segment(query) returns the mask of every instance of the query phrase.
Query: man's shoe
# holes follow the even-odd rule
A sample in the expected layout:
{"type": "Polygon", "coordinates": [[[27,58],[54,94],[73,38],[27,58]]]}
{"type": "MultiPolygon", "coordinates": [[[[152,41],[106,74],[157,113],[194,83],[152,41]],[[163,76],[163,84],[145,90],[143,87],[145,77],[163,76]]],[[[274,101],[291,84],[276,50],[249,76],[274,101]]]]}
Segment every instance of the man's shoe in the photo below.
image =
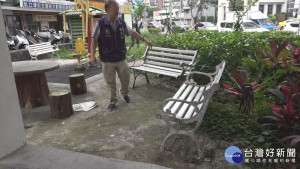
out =
{"type": "Polygon", "coordinates": [[[129,96],[125,96],[123,99],[125,102],[130,103],[130,100],[129,96]]]}
{"type": "Polygon", "coordinates": [[[115,109],[116,107],[116,105],[115,104],[111,104],[108,106],[108,110],[111,111],[115,109]]]}

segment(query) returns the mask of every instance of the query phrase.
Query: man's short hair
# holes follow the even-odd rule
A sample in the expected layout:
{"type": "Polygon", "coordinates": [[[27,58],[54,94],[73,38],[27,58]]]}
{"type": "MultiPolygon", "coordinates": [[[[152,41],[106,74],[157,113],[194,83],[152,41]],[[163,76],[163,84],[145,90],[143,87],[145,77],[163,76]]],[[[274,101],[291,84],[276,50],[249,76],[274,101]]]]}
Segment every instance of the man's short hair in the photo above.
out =
{"type": "Polygon", "coordinates": [[[107,0],[105,4],[105,11],[107,11],[107,10],[111,5],[114,1],[116,4],[116,1],[114,0],[107,0]]]}

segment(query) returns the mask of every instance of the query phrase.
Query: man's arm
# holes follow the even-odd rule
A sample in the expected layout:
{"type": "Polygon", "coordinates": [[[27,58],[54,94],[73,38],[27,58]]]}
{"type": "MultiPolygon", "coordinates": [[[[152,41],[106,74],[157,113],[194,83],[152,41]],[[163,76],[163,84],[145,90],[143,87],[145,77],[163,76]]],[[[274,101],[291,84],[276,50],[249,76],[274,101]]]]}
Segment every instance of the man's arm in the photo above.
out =
{"type": "Polygon", "coordinates": [[[96,61],[95,55],[95,51],[97,46],[97,39],[93,38],[92,37],[91,50],[91,60],[90,61],[92,65],[94,65],[96,61]]]}
{"type": "Polygon", "coordinates": [[[134,31],[133,30],[132,35],[133,37],[146,43],[149,48],[152,48],[152,43],[146,39],[138,33],[134,31]]]}

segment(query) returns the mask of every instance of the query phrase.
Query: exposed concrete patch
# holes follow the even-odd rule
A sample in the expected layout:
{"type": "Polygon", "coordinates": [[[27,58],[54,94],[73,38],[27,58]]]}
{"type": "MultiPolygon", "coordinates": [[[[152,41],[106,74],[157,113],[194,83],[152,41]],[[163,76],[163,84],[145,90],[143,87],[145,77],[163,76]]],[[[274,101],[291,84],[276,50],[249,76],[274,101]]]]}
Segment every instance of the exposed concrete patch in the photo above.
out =
{"type": "MultiPolygon", "coordinates": [[[[160,165],[175,168],[229,168],[233,167],[224,158],[224,150],[231,144],[213,141],[204,136],[198,136],[206,157],[212,160],[207,162],[202,159],[197,164],[187,163],[195,157],[195,145],[187,138],[175,137],[170,139],[169,143],[170,151],[160,152],[160,147],[163,140],[169,130],[166,124],[161,119],[157,119],[154,112],[163,100],[172,96],[177,89],[160,87],[153,79],[149,80],[156,85],[146,84],[146,80],[142,77],[137,79],[136,88],[130,90],[131,103],[125,103],[120,96],[117,105],[117,109],[111,112],[107,110],[109,95],[109,90],[108,92],[102,74],[91,78],[87,79],[88,92],[82,95],[72,96],[72,103],[78,103],[93,100],[97,101],[98,107],[86,112],[75,112],[71,117],[64,119],[55,119],[50,117],[49,105],[31,110],[26,110],[22,109],[23,117],[25,125],[33,126],[26,129],[28,143],[49,146],[67,150],[80,152],[112,158],[150,163],[154,163],[160,165]]],[[[63,85],[49,84],[51,92],[55,91],[64,90],[70,91],[69,85],[63,85]]]]}

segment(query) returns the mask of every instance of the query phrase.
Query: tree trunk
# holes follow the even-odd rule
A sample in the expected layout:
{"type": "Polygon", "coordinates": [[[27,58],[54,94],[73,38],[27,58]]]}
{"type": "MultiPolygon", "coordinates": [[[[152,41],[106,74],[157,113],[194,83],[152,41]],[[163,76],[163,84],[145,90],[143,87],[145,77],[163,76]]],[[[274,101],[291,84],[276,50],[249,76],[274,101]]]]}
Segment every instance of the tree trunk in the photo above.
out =
{"type": "Polygon", "coordinates": [[[50,94],[49,95],[49,102],[51,113],[51,117],[56,118],[66,118],[72,115],[73,114],[73,110],[72,105],[71,96],[70,92],[66,91],[63,91],[59,92],[54,92],[50,94]]]}
{"type": "Polygon", "coordinates": [[[73,95],[77,95],[82,94],[87,92],[87,88],[84,75],[85,74],[79,73],[78,74],[74,74],[69,76],[69,80],[70,84],[71,92],[73,95]]]}

